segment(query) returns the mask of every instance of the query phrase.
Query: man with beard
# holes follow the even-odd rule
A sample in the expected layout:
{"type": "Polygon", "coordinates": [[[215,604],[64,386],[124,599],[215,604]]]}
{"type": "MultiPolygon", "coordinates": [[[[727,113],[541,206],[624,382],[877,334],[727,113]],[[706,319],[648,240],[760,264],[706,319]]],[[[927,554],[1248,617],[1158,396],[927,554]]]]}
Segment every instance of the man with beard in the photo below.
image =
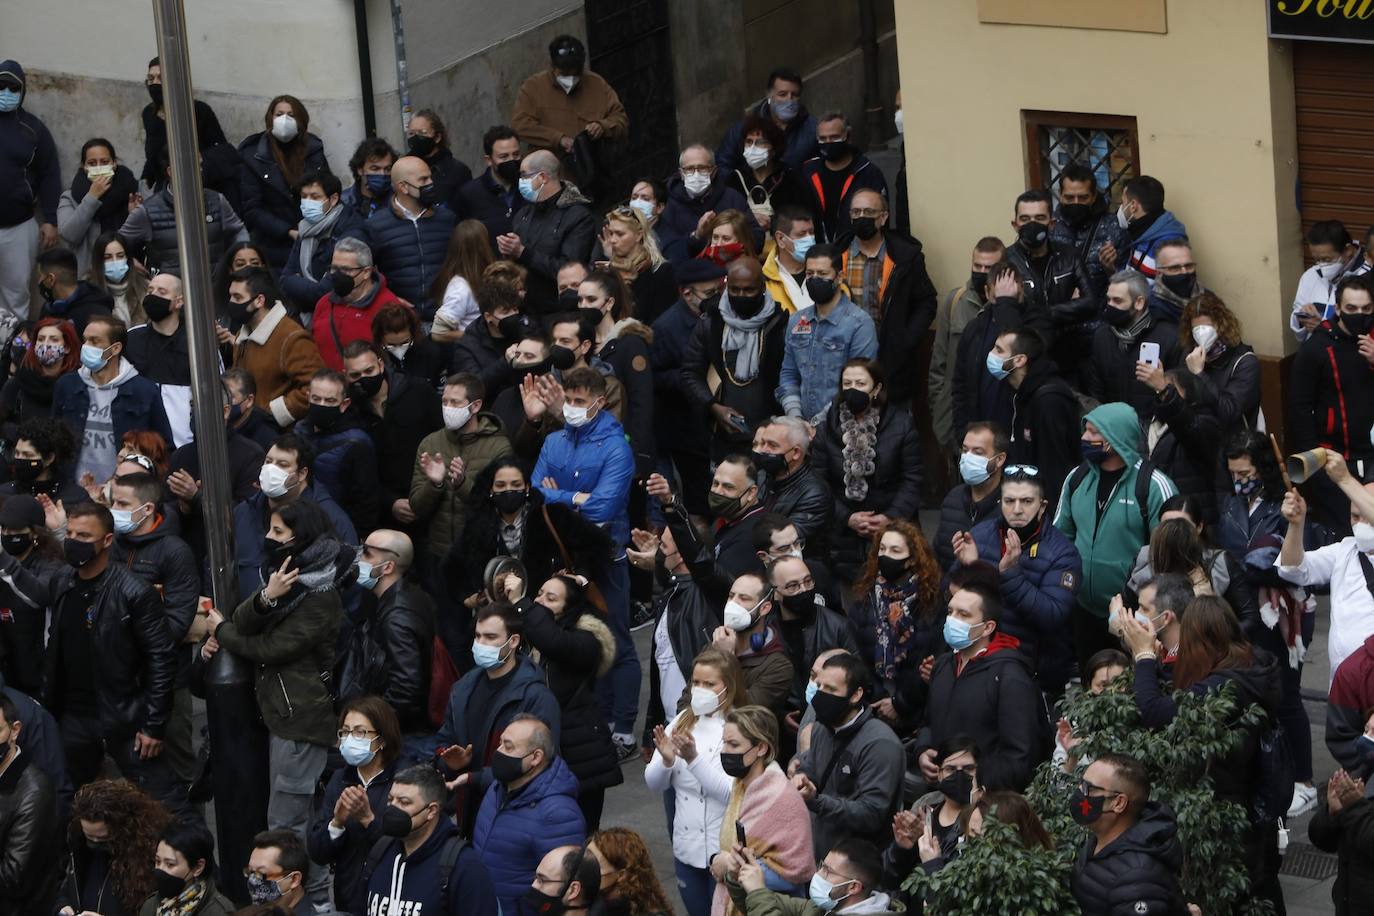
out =
{"type": "Polygon", "coordinates": [[[1126,235],[1108,206],[1108,198],[1099,189],[1093,171],[1079,163],[1070,163],[1064,167],[1059,176],[1058,205],[1050,231],[1050,241],[1072,246],[1077,252],[1079,261],[1086,270],[1093,300],[1100,303],[1103,299],[1111,272],[1102,263],[1100,253],[1108,244],[1119,250],[1124,247],[1126,235]]]}

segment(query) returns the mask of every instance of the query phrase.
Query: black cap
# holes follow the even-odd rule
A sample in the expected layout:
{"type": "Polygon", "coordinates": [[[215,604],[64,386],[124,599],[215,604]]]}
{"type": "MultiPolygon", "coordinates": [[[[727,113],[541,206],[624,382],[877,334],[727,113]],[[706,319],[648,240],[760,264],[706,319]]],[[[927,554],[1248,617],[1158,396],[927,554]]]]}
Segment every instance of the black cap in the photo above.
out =
{"type": "Polygon", "coordinates": [[[726,276],[726,269],[712,260],[701,258],[692,258],[684,261],[674,266],[673,270],[678,286],[718,280],[726,276]]]}
{"type": "Polygon", "coordinates": [[[559,35],[549,45],[550,58],[554,66],[561,68],[580,69],[586,61],[586,49],[582,42],[573,35],[559,35]]]}
{"type": "Polygon", "coordinates": [[[22,494],[7,496],[0,505],[0,528],[32,528],[43,527],[45,521],[44,510],[34,497],[22,494]]]}

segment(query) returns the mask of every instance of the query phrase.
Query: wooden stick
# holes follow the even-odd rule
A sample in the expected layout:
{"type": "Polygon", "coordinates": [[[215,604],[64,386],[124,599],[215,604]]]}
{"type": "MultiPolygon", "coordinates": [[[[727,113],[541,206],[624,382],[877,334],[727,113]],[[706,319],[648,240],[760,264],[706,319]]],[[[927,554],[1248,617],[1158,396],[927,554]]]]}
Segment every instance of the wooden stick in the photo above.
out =
{"type": "Polygon", "coordinates": [[[1287,471],[1284,457],[1277,442],[1275,434],[1270,433],[1269,437],[1274,454],[1283,478],[1284,483],[1287,490],[1291,491],[1295,489],[1287,471]]]}

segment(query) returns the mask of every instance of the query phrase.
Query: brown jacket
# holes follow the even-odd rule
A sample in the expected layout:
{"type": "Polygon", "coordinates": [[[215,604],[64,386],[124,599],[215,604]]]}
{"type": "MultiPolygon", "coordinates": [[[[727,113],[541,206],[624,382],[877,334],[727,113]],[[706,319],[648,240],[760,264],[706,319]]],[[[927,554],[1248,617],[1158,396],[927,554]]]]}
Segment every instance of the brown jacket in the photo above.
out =
{"type": "Polygon", "coordinates": [[[283,305],[279,301],[271,308],[258,326],[250,333],[246,326],[240,330],[235,346],[233,366],[248,371],[254,378],[257,390],[256,402],[269,408],[276,423],[285,428],[304,417],[307,411],[310,377],[325,364],[310,332],[288,316],[283,305]]]}
{"type": "Polygon", "coordinates": [[[575,137],[592,121],[600,122],[607,139],[624,139],[628,128],[628,117],[614,89],[599,75],[584,69],[578,83],[571,93],[566,93],[556,81],[552,70],[541,71],[527,78],[521,87],[513,111],[512,126],[524,143],[535,149],[549,149],[561,155],[560,139],[564,136],[575,137]]]}

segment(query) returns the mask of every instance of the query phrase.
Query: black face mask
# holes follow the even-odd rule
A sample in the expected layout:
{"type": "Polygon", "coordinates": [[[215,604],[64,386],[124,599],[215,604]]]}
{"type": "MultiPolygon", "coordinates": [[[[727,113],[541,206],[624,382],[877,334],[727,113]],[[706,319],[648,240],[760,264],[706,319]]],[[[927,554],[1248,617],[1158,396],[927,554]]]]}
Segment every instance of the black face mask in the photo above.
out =
{"type": "Polygon", "coordinates": [[[494,492],[490,493],[490,499],[495,508],[500,512],[506,514],[513,514],[525,505],[528,495],[528,490],[505,490],[507,491],[494,492]]]}
{"type": "Polygon", "coordinates": [[[1107,798],[1103,796],[1088,796],[1079,788],[1074,788],[1069,803],[1069,812],[1073,820],[1077,823],[1085,826],[1091,824],[1100,818],[1107,798]]]}
{"type": "Polygon", "coordinates": [[[93,853],[105,855],[110,855],[110,851],[113,845],[112,841],[108,839],[96,840],[85,838],[84,842],[88,850],[93,853]]]}
{"type": "Polygon", "coordinates": [[[163,104],[163,87],[161,83],[155,84],[146,84],[146,88],[151,101],[155,107],[161,108],[163,104]]]}
{"type": "Polygon", "coordinates": [[[1159,279],[1170,292],[1179,298],[1187,298],[1192,295],[1196,280],[1196,273],[1185,273],[1174,275],[1160,275],[1159,279]]]}
{"type": "Polygon", "coordinates": [[[572,288],[562,291],[558,296],[557,307],[559,312],[569,312],[578,311],[579,295],[577,289],[572,288]]]}
{"type": "Polygon", "coordinates": [[[507,185],[515,185],[518,181],[520,173],[520,160],[514,159],[496,164],[493,169],[495,174],[507,185]]]}
{"type": "Polygon", "coordinates": [[[267,566],[274,571],[280,568],[287,557],[294,553],[294,544],[290,542],[279,542],[269,537],[264,539],[263,548],[267,566]]]}
{"type": "Polygon", "coordinates": [[[371,376],[363,376],[351,383],[350,387],[363,400],[369,400],[376,396],[385,380],[385,374],[380,372],[371,376]]]}
{"type": "Polygon", "coordinates": [[[817,277],[810,277],[805,280],[805,288],[813,303],[819,305],[827,303],[835,296],[836,284],[834,280],[817,277]]]}
{"type": "Polygon", "coordinates": [[[888,556],[878,556],[878,571],[885,581],[892,582],[904,578],[907,574],[908,558],[900,558],[888,556]]]}
{"type": "Polygon", "coordinates": [[[850,153],[850,146],[848,142],[844,140],[834,141],[822,142],[818,144],[821,155],[827,160],[834,162],[845,158],[850,153]]]}
{"type": "Polygon", "coordinates": [[[814,589],[807,589],[792,595],[782,597],[782,604],[785,609],[805,621],[813,619],[816,613],[816,594],[814,589]]]}
{"type": "Polygon", "coordinates": [[[523,762],[524,758],[508,755],[498,750],[494,753],[490,762],[490,766],[493,778],[503,784],[508,784],[524,776],[523,762]]]}
{"type": "Polygon", "coordinates": [[[416,198],[420,204],[426,208],[431,208],[442,201],[440,189],[434,182],[421,188],[417,188],[416,198]]]}
{"type": "Polygon", "coordinates": [[[841,390],[840,395],[841,403],[848,408],[853,415],[861,414],[869,408],[872,402],[871,395],[867,392],[854,388],[841,390]]]}
{"type": "Polygon", "coordinates": [[[339,407],[319,404],[309,404],[307,410],[307,419],[314,428],[321,432],[329,432],[337,426],[342,417],[342,411],[339,407]]]}
{"type": "Polygon", "coordinates": [[[97,556],[97,547],[95,543],[66,538],[63,542],[63,552],[66,562],[73,567],[78,568],[84,567],[97,556]]]}
{"type": "Polygon", "coordinates": [[[437,141],[432,137],[428,137],[416,134],[408,138],[407,145],[408,152],[412,155],[422,158],[428,158],[435,150],[437,146],[437,141]]]}
{"type": "Polygon", "coordinates": [[[561,898],[544,893],[531,886],[520,902],[521,916],[562,916],[566,908],[561,898]]]}
{"type": "Polygon", "coordinates": [[[230,301],[226,302],[226,312],[230,320],[231,329],[236,330],[246,324],[251,314],[253,300],[240,303],[230,301]]]}
{"type": "Polygon", "coordinates": [[[155,890],[159,900],[173,899],[179,896],[186,887],[187,881],[179,876],[173,875],[161,869],[154,869],[153,874],[155,890]]]}
{"type": "Polygon", "coordinates": [[[759,294],[748,296],[729,294],[729,301],[731,308],[738,317],[744,319],[754,318],[762,309],[764,304],[764,294],[759,294]]]}
{"type": "Polygon", "coordinates": [[[583,307],[578,307],[578,311],[580,322],[586,327],[593,328],[597,327],[603,319],[603,313],[599,308],[583,307]]]}
{"type": "Polygon", "coordinates": [[[53,287],[39,283],[38,287],[40,294],[46,303],[50,304],[54,302],[55,294],[53,287]]]}
{"type": "Polygon", "coordinates": [[[150,292],[143,299],[144,310],[149,320],[155,322],[165,320],[171,313],[171,300],[150,292]]]}
{"type": "Polygon", "coordinates": [[[1017,527],[1007,526],[1008,530],[1015,531],[1023,547],[1023,548],[1033,540],[1036,534],[1040,531],[1042,519],[1037,518],[1027,524],[1017,527]]]}
{"type": "Polygon", "coordinates": [[[1339,316],[1341,322],[1350,334],[1358,337],[1368,335],[1374,325],[1374,316],[1359,314],[1349,314],[1343,313],[1339,316]]]}
{"type": "Polygon", "coordinates": [[[355,279],[350,274],[339,271],[332,271],[329,276],[329,279],[333,293],[339,299],[345,299],[352,293],[356,285],[355,279]]]}
{"type": "Polygon", "coordinates": [[[44,465],[41,459],[16,459],[12,463],[12,469],[15,479],[22,483],[32,483],[44,469],[44,465]]]}
{"type": "Polygon", "coordinates": [[[1032,221],[1019,225],[1017,231],[1019,243],[1025,248],[1029,250],[1037,249],[1045,245],[1048,240],[1048,225],[1032,221]]]}
{"type": "Polygon", "coordinates": [[[1060,218],[1072,226],[1077,226],[1082,224],[1088,217],[1090,210],[1089,204],[1075,203],[1070,204],[1061,204],[1059,210],[1060,218]]]}
{"type": "Polygon", "coordinates": [[[973,776],[961,771],[940,780],[937,785],[937,790],[963,807],[970,803],[973,784],[973,776]]]}
{"type": "Polygon", "coordinates": [[[878,227],[874,217],[859,217],[851,220],[851,226],[857,238],[866,241],[871,239],[878,234],[878,227]]]}
{"type": "Polygon", "coordinates": [[[577,355],[572,349],[558,345],[552,345],[550,349],[549,361],[552,367],[561,371],[565,371],[571,368],[576,363],[577,355]]]}
{"type": "Polygon", "coordinates": [[[986,285],[988,277],[987,272],[971,271],[968,285],[970,289],[980,296],[980,298],[986,297],[986,285]]]}
{"type": "Polygon", "coordinates": [[[843,725],[852,714],[852,708],[849,698],[828,693],[819,690],[812,699],[811,704],[817,720],[822,724],[833,729],[843,725]]]}
{"type": "Polygon", "coordinates": [[[753,463],[770,478],[775,478],[786,469],[786,460],[782,454],[764,453],[756,450],[752,452],[753,463]]]}
{"type": "Polygon", "coordinates": [[[384,836],[399,838],[404,838],[412,832],[413,822],[411,815],[394,805],[389,805],[384,809],[381,819],[381,829],[384,836]]]}
{"type": "Polygon", "coordinates": [[[13,556],[21,556],[32,547],[34,540],[31,535],[23,534],[14,534],[10,535],[0,535],[0,546],[6,554],[13,556]]]}
{"type": "Polygon", "coordinates": [[[517,314],[509,315],[499,320],[497,326],[497,333],[503,340],[513,341],[518,337],[524,327],[523,317],[518,312],[517,314]]]}
{"type": "Polygon", "coordinates": [[[738,779],[747,775],[751,767],[743,761],[748,751],[737,753],[721,752],[719,756],[722,769],[728,776],[738,779]]]}
{"type": "Polygon", "coordinates": [[[1109,325],[1118,329],[1123,329],[1130,326],[1136,319],[1137,315],[1134,310],[1124,310],[1109,306],[1103,310],[1103,320],[1109,325]]]}

